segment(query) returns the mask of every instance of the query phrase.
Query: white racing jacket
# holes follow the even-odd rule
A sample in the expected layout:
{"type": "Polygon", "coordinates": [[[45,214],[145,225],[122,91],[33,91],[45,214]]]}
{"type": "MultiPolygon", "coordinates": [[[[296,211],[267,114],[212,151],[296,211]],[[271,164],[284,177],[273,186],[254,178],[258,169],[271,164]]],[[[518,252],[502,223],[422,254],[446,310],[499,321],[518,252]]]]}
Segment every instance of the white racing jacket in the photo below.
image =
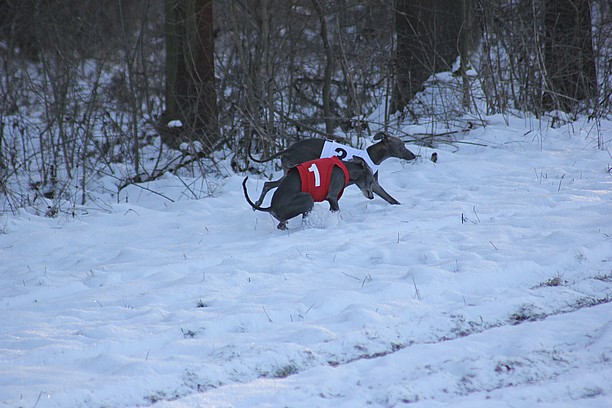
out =
{"type": "Polygon", "coordinates": [[[321,152],[320,158],[327,158],[337,156],[342,160],[346,160],[350,159],[354,156],[364,159],[374,174],[378,171],[378,166],[371,159],[366,150],[361,150],[335,142],[336,141],[326,140],[324,144],[323,148],[321,152]]]}

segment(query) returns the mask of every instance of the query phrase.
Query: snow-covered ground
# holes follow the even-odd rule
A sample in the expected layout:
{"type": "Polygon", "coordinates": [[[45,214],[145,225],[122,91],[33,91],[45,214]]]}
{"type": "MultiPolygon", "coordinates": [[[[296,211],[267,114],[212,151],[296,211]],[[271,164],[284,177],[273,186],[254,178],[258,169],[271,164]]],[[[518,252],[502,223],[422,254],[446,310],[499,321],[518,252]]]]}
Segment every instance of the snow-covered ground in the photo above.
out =
{"type": "MultiPolygon", "coordinates": [[[[607,150],[596,149],[598,137],[610,147],[612,124],[581,121],[553,129],[543,120],[489,117],[486,125],[467,132],[455,145],[437,145],[438,163],[427,160],[434,150],[407,144],[420,158],[412,163],[391,159],[382,164],[380,182],[402,205],[393,207],[379,198],[368,202],[354,186],[345,190],[339,215],[327,212],[327,204],[317,204],[307,223],[294,218],[283,233],[268,214],[252,211],[242,195],[242,174],[223,180],[183,180],[170,176],[141,188],[133,186],[123,190],[119,204],[104,196],[73,217],[43,218],[24,210],[16,216],[3,214],[0,224],[0,407],[124,407],[152,405],[166,407],[395,407],[612,407],[612,158],[607,150]],[[192,191],[204,192],[204,199],[189,199],[192,191]]],[[[248,186],[252,197],[256,197],[264,179],[250,176],[248,186]]]]}

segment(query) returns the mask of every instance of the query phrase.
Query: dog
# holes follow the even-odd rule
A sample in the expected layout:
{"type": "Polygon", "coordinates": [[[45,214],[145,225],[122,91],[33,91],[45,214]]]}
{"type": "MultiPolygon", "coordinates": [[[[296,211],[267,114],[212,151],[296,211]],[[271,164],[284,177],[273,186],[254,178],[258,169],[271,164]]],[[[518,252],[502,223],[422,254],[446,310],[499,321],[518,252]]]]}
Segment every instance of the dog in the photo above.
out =
{"type": "MultiPolygon", "coordinates": [[[[286,149],[280,151],[264,159],[257,159],[252,156],[249,147],[249,158],[258,163],[264,163],[279,157],[281,158],[281,164],[286,176],[289,169],[307,161],[336,155],[343,159],[354,157],[360,157],[368,163],[372,170],[375,178],[374,193],[382,198],[390,204],[398,205],[401,203],[387,193],[378,183],[378,165],[388,158],[393,157],[409,160],[413,160],[417,157],[406,148],[403,141],[396,137],[390,136],[384,132],[378,132],[374,137],[378,142],[370,146],[365,150],[360,150],[324,139],[307,139],[297,142],[286,149]]],[[[263,189],[255,204],[260,206],[268,192],[279,185],[282,179],[265,182],[263,189]]]]}
{"type": "Polygon", "coordinates": [[[317,159],[303,163],[288,170],[287,174],[279,181],[278,188],[274,193],[269,207],[264,208],[257,204],[252,202],[249,197],[246,185],[248,176],[244,179],[242,184],[245,197],[253,209],[270,213],[275,218],[279,221],[277,228],[286,231],[288,220],[301,214],[305,217],[312,209],[315,202],[329,201],[330,211],[335,212],[340,210],[338,202],[346,186],[356,184],[368,199],[374,199],[373,187],[376,183],[372,171],[364,160],[360,156],[344,162],[335,156],[330,158],[317,159]]]}

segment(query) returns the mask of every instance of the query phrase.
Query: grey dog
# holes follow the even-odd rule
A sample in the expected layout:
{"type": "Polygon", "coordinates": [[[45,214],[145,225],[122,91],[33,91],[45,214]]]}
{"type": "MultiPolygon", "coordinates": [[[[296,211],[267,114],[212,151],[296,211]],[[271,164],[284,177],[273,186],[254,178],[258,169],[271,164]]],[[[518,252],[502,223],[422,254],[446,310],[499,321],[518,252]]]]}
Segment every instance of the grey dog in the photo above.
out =
{"type": "MultiPolygon", "coordinates": [[[[252,156],[249,148],[249,157],[254,161],[258,163],[262,163],[270,161],[278,157],[281,159],[281,164],[286,176],[289,169],[304,162],[327,156],[322,156],[326,140],[313,138],[297,142],[287,148],[276,153],[265,159],[257,159],[252,156]]],[[[414,160],[416,157],[411,151],[406,148],[403,141],[396,137],[390,136],[384,132],[378,132],[374,137],[378,142],[368,147],[365,151],[361,151],[361,157],[372,166],[377,166],[385,160],[392,157],[408,160],[414,160]]],[[[373,192],[391,204],[401,204],[383,189],[378,182],[378,171],[376,167],[374,171],[375,182],[373,188],[373,192]]],[[[266,194],[272,189],[279,186],[282,179],[266,182],[260,196],[255,203],[258,207],[262,204],[266,194]]],[[[341,159],[350,158],[342,147],[339,147],[330,154],[338,155],[341,159]]]]}
{"type": "Polygon", "coordinates": [[[367,199],[374,199],[373,187],[376,183],[372,171],[363,159],[357,157],[347,161],[342,161],[336,157],[315,160],[307,162],[301,166],[295,167],[289,170],[285,177],[280,180],[277,189],[274,193],[269,207],[264,208],[252,202],[248,194],[246,185],[248,177],[243,180],[243,190],[246,199],[253,209],[271,213],[279,222],[277,229],[286,230],[288,220],[300,214],[305,216],[312,210],[315,201],[328,201],[330,205],[330,211],[339,211],[338,201],[345,187],[351,184],[356,184],[367,199]],[[313,168],[316,173],[311,183],[309,174],[313,172],[313,168]],[[316,187],[310,188],[304,184],[315,183],[316,187]],[[319,167],[324,169],[319,175],[319,167]]]}

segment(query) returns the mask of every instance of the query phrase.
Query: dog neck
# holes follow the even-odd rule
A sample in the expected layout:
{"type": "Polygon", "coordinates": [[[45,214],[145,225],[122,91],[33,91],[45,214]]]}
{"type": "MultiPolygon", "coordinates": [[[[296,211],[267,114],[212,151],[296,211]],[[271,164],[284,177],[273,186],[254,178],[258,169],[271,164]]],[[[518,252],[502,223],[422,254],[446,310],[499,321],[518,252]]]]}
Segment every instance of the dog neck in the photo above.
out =
{"type": "Polygon", "coordinates": [[[343,160],[348,160],[355,156],[360,157],[365,161],[375,174],[378,170],[378,164],[374,162],[367,150],[361,150],[329,140],[326,140],[321,153],[321,158],[326,158],[336,156],[343,160]]]}

